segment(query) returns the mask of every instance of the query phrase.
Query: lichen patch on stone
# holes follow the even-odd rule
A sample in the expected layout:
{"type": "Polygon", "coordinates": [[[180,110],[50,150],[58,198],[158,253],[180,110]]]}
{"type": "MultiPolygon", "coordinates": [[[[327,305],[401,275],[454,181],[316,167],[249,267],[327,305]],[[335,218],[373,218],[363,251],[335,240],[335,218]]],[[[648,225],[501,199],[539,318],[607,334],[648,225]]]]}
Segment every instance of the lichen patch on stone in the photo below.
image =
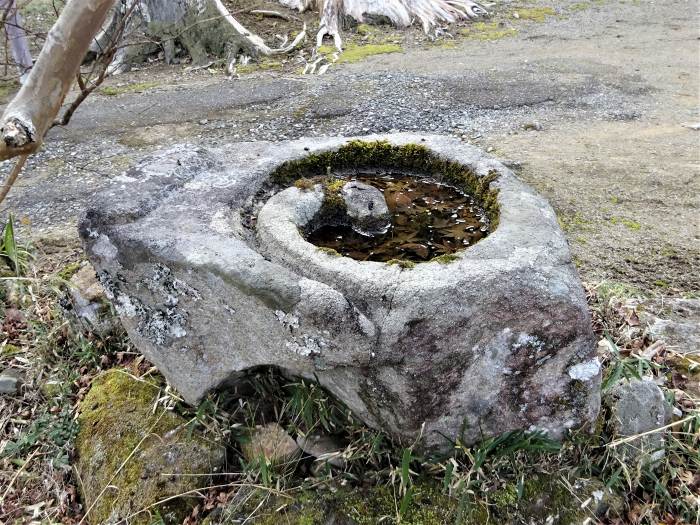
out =
{"type": "Polygon", "coordinates": [[[596,357],[593,359],[573,366],[569,368],[568,373],[572,380],[587,381],[597,377],[601,369],[601,364],[599,359],[596,357]]]}

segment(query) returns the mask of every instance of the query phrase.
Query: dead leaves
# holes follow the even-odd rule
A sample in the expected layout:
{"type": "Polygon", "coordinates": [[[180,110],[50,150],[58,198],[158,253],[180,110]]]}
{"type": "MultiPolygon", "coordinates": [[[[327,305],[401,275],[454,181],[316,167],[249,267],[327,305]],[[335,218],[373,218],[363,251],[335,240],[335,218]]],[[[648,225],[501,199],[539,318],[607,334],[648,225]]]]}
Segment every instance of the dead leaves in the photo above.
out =
{"type": "Polygon", "coordinates": [[[397,174],[379,174],[358,174],[356,180],[375,186],[383,192],[387,206],[392,216],[392,227],[384,236],[366,237],[352,231],[349,227],[325,226],[311,233],[306,239],[313,244],[331,249],[357,260],[388,261],[394,259],[413,261],[424,261],[440,255],[451,254],[475,243],[488,233],[488,222],[483,211],[470,196],[458,189],[430,179],[424,179],[397,174]]]}

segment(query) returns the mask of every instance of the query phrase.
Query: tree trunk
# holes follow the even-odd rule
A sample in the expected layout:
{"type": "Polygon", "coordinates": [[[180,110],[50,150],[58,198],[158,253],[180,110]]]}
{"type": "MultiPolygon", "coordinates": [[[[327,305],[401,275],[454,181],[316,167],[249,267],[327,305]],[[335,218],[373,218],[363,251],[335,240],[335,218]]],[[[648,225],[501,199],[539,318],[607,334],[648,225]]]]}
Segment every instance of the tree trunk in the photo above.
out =
{"type": "Polygon", "coordinates": [[[209,56],[234,58],[240,53],[256,56],[285,53],[295,48],[305,37],[305,27],[289,46],[277,49],[271,48],[258,36],[249,31],[233,17],[220,0],[121,0],[114,9],[110,19],[92,47],[92,51],[99,52],[102,42],[108,39],[119,18],[129,5],[138,2],[137,8],[128,23],[125,43],[118,52],[112,65],[113,72],[125,71],[132,64],[142,61],[160,47],[167,63],[172,63],[175,56],[175,46],[177,42],[191,55],[193,66],[201,66],[209,63],[209,56]]]}

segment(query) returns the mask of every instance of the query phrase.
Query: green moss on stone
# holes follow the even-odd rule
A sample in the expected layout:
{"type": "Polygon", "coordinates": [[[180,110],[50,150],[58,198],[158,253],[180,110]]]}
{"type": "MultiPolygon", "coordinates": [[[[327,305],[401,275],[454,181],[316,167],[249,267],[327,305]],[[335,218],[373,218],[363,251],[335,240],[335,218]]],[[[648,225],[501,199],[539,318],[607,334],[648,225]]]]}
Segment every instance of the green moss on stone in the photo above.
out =
{"type": "Polygon", "coordinates": [[[233,523],[239,518],[261,525],[276,525],[280,523],[307,525],[325,525],[329,523],[351,523],[355,525],[395,524],[410,525],[440,525],[459,522],[463,525],[476,525],[510,523],[551,523],[555,525],[577,525],[594,516],[596,502],[590,496],[594,490],[605,492],[605,504],[614,504],[613,497],[598,480],[586,480],[577,488],[581,499],[574,498],[558,475],[534,474],[525,480],[520,490],[515,482],[507,483],[499,489],[488,494],[486,500],[474,501],[466,494],[461,498],[448,496],[440,485],[430,481],[418,480],[412,485],[412,501],[403,514],[398,516],[403,499],[394,486],[353,487],[327,487],[331,490],[302,490],[287,497],[275,497],[263,490],[244,494],[245,505],[235,504],[222,512],[225,518],[211,523],[233,523]],[[582,510],[579,503],[590,498],[592,505],[582,510]]]}
{"type": "Polygon", "coordinates": [[[396,259],[392,259],[386,262],[386,264],[391,265],[395,265],[400,267],[404,269],[410,269],[415,267],[416,263],[412,261],[406,260],[396,259]]]}
{"type": "MultiPolygon", "coordinates": [[[[523,482],[521,498],[517,486],[514,482],[509,483],[491,495],[488,500],[489,523],[550,523],[554,525],[577,525],[585,522],[587,518],[594,518],[593,511],[580,508],[580,501],[572,497],[571,493],[557,475],[537,474],[529,476],[523,482]]],[[[582,494],[583,501],[589,496],[582,494]]]]}
{"type": "Polygon", "coordinates": [[[307,178],[301,178],[294,182],[294,186],[302,190],[309,190],[313,189],[316,183],[316,182],[307,178]]]}
{"type": "Polygon", "coordinates": [[[247,518],[252,515],[251,523],[262,525],[277,525],[281,523],[300,525],[325,525],[329,523],[338,523],[358,525],[374,525],[380,523],[410,525],[441,525],[455,522],[458,505],[458,501],[444,494],[437,485],[425,482],[414,485],[412,503],[401,519],[397,520],[397,509],[401,503],[401,499],[390,486],[384,486],[365,488],[342,488],[332,491],[322,491],[304,490],[295,494],[293,499],[271,496],[260,491],[252,496],[248,495],[247,503],[243,506],[223,513],[226,518],[220,523],[233,523],[238,518],[247,518]]]}
{"type": "Polygon", "coordinates": [[[443,254],[432,259],[432,262],[436,262],[442,264],[448,264],[455,261],[459,259],[459,256],[455,254],[443,254]]]}
{"type": "Polygon", "coordinates": [[[323,247],[318,247],[318,250],[321,252],[334,257],[339,257],[342,255],[334,249],[333,248],[323,247]]]}
{"type": "MultiPolygon", "coordinates": [[[[467,167],[456,162],[447,160],[433,153],[425,146],[420,144],[394,145],[386,141],[370,141],[353,140],[335,150],[312,153],[301,159],[283,163],[271,176],[275,183],[286,186],[292,185],[296,180],[306,177],[317,177],[325,175],[335,170],[354,170],[380,167],[385,168],[390,167],[396,170],[430,176],[438,180],[448,182],[475,196],[484,207],[490,221],[492,232],[497,227],[499,215],[498,202],[498,189],[492,188],[492,184],[499,176],[495,170],[480,178],[467,167]]],[[[331,192],[335,187],[331,184],[331,192]]],[[[324,189],[329,187],[327,182],[324,189]]]]}
{"type": "Polygon", "coordinates": [[[329,177],[322,182],[324,194],[323,208],[320,212],[328,214],[345,213],[346,207],[345,201],[342,196],[341,191],[347,181],[341,179],[337,179],[329,177]]]}
{"type": "Polygon", "coordinates": [[[224,458],[224,449],[187,430],[185,420],[180,416],[161,407],[153,410],[159,395],[161,385],[135,379],[122,370],[112,369],[94,380],[91,389],[80,405],[79,425],[80,429],[76,442],[78,456],[77,469],[80,477],[84,508],[93,507],[88,516],[89,523],[103,523],[128,519],[134,525],[150,524],[156,511],[168,522],[181,521],[188,511],[190,503],[186,498],[178,498],[151,508],[156,502],[209,484],[208,476],[222,465],[224,458]]]}

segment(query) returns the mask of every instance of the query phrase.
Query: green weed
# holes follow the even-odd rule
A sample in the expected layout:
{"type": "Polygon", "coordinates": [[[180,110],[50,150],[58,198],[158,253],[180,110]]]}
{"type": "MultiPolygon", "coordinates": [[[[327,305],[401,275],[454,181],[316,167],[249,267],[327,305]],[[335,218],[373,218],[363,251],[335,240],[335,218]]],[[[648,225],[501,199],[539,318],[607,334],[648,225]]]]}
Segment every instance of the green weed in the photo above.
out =
{"type": "Polygon", "coordinates": [[[18,243],[16,239],[14,225],[14,218],[12,214],[9,214],[2,231],[2,235],[0,239],[0,260],[3,261],[16,276],[24,275],[28,267],[31,256],[28,248],[18,243]]]}

